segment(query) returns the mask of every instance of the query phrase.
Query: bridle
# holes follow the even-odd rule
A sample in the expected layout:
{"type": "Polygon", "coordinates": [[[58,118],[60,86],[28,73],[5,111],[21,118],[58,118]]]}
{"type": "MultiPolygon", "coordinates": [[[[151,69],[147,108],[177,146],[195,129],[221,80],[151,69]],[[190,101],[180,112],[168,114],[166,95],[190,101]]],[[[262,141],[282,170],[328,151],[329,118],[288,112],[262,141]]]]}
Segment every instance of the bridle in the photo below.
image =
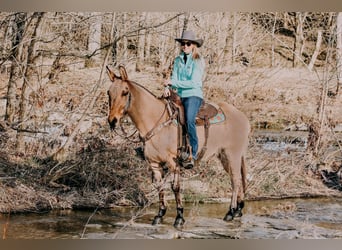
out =
{"type": "MultiPolygon", "coordinates": [[[[165,102],[165,107],[161,115],[156,123],[151,130],[147,132],[144,136],[139,135],[139,140],[137,141],[132,140],[131,138],[135,135],[138,130],[136,128],[135,130],[132,134],[128,135],[128,134],[123,127],[122,124],[121,119],[122,121],[123,117],[121,117],[120,122],[120,127],[123,134],[123,135],[118,134],[114,129],[114,131],[116,134],[131,142],[136,143],[142,142],[145,143],[149,140],[156,134],[164,127],[167,126],[172,123],[173,120],[177,118],[178,111],[172,112],[172,111],[169,100],[167,100],[166,104],[165,102]],[[169,118],[164,122],[160,123],[161,120],[166,112],[167,110],[169,114],[169,118]]],[[[127,115],[129,107],[130,107],[131,103],[131,94],[132,93],[128,92],[128,98],[125,105],[123,112],[124,116],[127,115]]]]}

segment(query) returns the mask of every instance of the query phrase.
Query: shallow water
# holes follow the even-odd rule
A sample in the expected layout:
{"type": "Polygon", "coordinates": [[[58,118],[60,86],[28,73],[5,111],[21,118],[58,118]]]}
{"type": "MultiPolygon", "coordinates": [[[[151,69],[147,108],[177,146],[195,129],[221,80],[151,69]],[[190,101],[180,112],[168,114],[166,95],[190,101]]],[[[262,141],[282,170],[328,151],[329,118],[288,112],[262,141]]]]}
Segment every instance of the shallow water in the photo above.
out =
{"type": "Polygon", "coordinates": [[[0,215],[0,232],[2,238],[11,239],[77,239],[81,238],[102,239],[162,239],[185,238],[198,239],[196,238],[215,239],[233,238],[240,239],[261,239],[330,238],[342,238],[342,199],[325,198],[321,199],[293,199],[258,201],[247,201],[243,217],[230,222],[226,222],[222,220],[227,210],[227,204],[205,204],[185,203],[184,215],[186,222],[182,229],[178,230],[173,227],[175,215],[175,210],[172,203],[166,214],[162,225],[152,226],[151,222],[157,210],[155,206],[140,209],[136,208],[120,207],[108,210],[92,211],[55,211],[47,213],[35,214],[0,215]]]}

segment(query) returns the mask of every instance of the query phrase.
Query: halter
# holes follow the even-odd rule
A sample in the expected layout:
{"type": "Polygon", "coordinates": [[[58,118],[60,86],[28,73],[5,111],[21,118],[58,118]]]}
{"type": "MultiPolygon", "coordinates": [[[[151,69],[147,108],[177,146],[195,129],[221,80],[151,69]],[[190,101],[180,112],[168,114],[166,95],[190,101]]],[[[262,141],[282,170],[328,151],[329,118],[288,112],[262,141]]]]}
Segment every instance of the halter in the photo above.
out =
{"type": "MultiPolygon", "coordinates": [[[[136,141],[129,139],[132,137],[136,134],[137,130],[136,128],[135,130],[132,134],[128,135],[128,134],[123,127],[122,124],[121,120],[123,117],[120,120],[120,127],[123,134],[124,135],[121,135],[114,130],[115,133],[121,137],[122,137],[127,140],[133,143],[138,143],[141,141],[136,141]]],[[[128,95],[128,99],[125,105],[123,112],[124,115],[126,115],[130,106],[131,102],[131,94],[129,91],[128,95]]]]}
{"type": "Polygon", "coordinates": [[[130,106],[131,102],[131,94],[132,93],[128,92],[128,99],[125,105],[123,113],[126,114],[127,114],[127,112],[130,106]]]}

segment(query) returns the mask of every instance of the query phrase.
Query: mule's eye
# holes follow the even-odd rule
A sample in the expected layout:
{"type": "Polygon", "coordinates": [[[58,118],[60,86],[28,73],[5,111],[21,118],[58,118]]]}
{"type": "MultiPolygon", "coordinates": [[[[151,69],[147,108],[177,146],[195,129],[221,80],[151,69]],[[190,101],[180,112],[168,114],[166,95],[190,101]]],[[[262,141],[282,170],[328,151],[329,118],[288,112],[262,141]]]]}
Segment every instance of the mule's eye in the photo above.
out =
{"type": "Polygon", "coordinates": [[[126,89],[122,91],[122,96],[127,96],[129,92],[128,89],[126,89]]]}

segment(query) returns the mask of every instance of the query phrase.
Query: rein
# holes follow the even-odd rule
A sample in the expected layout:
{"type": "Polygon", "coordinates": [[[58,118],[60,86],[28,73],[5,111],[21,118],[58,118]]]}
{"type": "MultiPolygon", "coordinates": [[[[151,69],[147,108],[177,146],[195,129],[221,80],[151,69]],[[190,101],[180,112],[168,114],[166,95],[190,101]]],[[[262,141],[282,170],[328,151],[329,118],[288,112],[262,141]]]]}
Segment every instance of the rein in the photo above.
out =
{"type": "Polygon", "coordinates": [[[142,140],[132,140],[131,137],[132,137],[136,134],[137,130],[136,128],[135,130],[132,134],[128,135],[128,134],[123,127],[121,121],[120,123],[120,127],[123,134],[120,134],[115,131],[117,130],[114,130],[114,133],[121,137],[122,137],[127,140],[133,143],[138,143],[142,140]]]}
{"type": "Polygon", "coordinates": [[[164,127],[169,125],[172,121],[174,119],[177,117],[177,112],[174,112],[172,113],[169,102],[168,101],[165,105],[164,111],[163,112],[153,128],[148,132],[147,132],[145,136],[139,138],[144,143],[149,140],[164,127]],[[166,111],[167,109],[169,112],[169,119],[168,119],[164,122],[160,124],[159,123],[164,115],[166,111]]]}

